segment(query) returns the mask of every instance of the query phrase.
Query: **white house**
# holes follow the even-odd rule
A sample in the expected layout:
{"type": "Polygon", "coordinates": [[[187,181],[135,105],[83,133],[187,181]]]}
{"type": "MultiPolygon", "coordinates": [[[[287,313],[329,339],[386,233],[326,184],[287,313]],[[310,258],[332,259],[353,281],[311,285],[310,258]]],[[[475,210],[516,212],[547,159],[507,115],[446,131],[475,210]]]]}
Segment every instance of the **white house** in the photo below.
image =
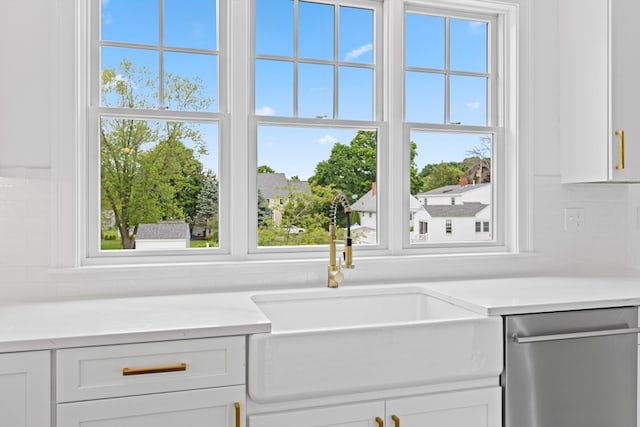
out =
{"type": "MultiPolygon", "coordinates": [[[[448,185],[410,197],[410,239],[412,243],[427,242],[456,242],[487,241],[492,239],[491,212],[490,202],[491,198],[491,183],[465,185],[448,185]]],[[[374,182],[371,190],[358,200],[351,207],[353,212],[357,212],[361,223],[353,228],[354,235],[358,238],[357,243],[376,243],[377,216],[376,211],[377,206],[376,187],[374,182]]]]}
{"type": "Polygon", "coordinates": [[[412,215],[411,242],[456,242],[487,241],[493,239],[491,216],[491,183],[482,184],[450,185],[441,187],[427,192],[419,193],[416,197],[422,207],[412,215]]]}

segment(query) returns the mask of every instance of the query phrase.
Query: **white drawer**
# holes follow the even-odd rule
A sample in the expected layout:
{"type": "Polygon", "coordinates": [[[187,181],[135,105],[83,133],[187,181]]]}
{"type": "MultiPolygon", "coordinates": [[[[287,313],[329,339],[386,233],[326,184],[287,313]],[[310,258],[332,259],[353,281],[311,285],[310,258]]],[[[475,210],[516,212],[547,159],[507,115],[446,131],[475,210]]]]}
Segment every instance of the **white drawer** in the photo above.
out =
{"type": "Polygon", "coordinates": [[[201,339],[66,349],[57,351],[56,371],[57,375],[56,386],[58,403],[104,398],[213,387],[245,384],[245,337],[225,337],[223,338],[201,339]]]}

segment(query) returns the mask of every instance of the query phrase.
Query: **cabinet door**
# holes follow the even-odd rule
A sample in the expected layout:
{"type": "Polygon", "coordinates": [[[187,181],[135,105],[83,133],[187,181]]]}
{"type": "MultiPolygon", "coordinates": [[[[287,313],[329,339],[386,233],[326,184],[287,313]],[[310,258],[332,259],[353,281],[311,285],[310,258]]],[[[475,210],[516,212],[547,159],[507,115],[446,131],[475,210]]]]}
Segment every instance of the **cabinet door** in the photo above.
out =
{"type": "Polygon", "coordinates": [[[166,427],[186,426],[191,427],[227,427],[244,426],[245,386],[237,386],[147,395],[59,404],[57,414],[57,425],[63,427],[139,427],[143,426],[166,427]],[[238,415],[235,403],[239,404],[239,413],[238,415]],[[236,416],[240,421],[237,425],[236,416]]]}
{"type": "Polygon", "coordinates": [[[637,45],[640,38],[640,29],[637,20],[640,15],[640,0],[610,0],[611,14],[611,51],[612,62],[611,67],[612,83],[612,132],[613,143],[611,148],[614,166],[613,171],[614,181],[640,181],[640,116],[638,108],[638,99],[640,99],[640,80],[637,73],[640,68],[640,50],[637,45]],[[621,167],[621,154],[620,131],[624,131],[624,167],[621,167]]]}
{"type": "Polygon", "coordinates": [[[438,427],[500,427],[502,422],[501,407],[501,390],[498,386],[491,388],[429,395],[391,400],[387,401],[386,408],[387,419],[385,426],[419,427],[431,426],[438,427]]]}
{"type": "Polygon", "coordinates": [[[51,409],[50,405],[51,389],[50,355],[48,351],[0,354],[0,427],[51,427],[51,409]]]}
{"type": "Polygon", "coordinates": [[[559,48],[559,105],[560,123],[559,127],[562,181],[566,183],[575,182],[592,182],[607,181],[611,179],[610,155],[609,106],[608,18],[608,0],[562,0],[557,2],[559,18],[558,36],[559,48]]]}
{"type": "Polygon", "coordinates": [[[300,410],[269,414],[261,415],[254,415],[249,417],[249,427],[368,427],[378,427],[380,424],[375,421],[378,417],[382,423],[384,415],[384,406],[383,402],[371,402],[358,404],[342,405],[331,407],[300,410]]]}

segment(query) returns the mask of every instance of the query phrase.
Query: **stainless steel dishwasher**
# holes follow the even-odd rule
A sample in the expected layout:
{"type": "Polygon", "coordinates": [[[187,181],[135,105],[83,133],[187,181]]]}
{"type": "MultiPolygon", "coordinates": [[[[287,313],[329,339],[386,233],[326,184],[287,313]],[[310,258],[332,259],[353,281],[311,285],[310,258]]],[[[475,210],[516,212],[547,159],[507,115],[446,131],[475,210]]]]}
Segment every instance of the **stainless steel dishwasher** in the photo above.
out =
{"type": "Polygon", "coordinates": [[[502,379],[504,395],[504,427],[636,427],[637,395],[637,355],[638,307],[615,308],[505,316],[505,369],[502,379]]]}

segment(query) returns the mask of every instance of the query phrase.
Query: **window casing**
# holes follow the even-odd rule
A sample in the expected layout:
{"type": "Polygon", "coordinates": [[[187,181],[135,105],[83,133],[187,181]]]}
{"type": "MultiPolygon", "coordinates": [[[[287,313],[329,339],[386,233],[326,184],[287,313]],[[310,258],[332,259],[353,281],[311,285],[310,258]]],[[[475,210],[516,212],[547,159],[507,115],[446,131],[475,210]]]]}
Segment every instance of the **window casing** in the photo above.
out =
{"type": "MultiPolygon", "coordinates": [[[[328,126],[372,129],[378,131],[378,185],[381,189],[378,206],[385,206],[378,211],[380,227],[375,247],[363,249],[361,253],[427,253],[451,250],[445,246],[436,245],[436,249],[408,244],[408,234],[394,232],[408,227],[394,225],[407,215],[395,216],[399,208],[391,207],[399,198],[389,195],[405,193],[409,185],[407,176],[400,182],[388,179],[400,166],[404,174],[409,170],[408,148],[411,132],[461,132],[492,136],[492,172],[498,182],[493,184],[494,200],[492,220],[495,238],[491,242],[455,244],[454,251],[465,252],[476,249],[506,247],[507,233],[515,233],[515,224],[500,223],[506,217],[504,205],[516,203],[499,181],[507,177],[510,167],[502,166],[507,160],[505,121],[500,103],[511,98],[500,95],[505,89],[497,75],[490,77],[487,102],[490,107],[486,125],[443,122],[432,123],[393,121],[394,115],[385,107],[387,99],[393,99],[392,104],[404,103],[404,78],[385,82],[381,75],[390,74],[398,76],[403,72],[388,73],[389,68],[401,66],[389,60],[383,49],[394,50],[402,49],[402,42],[392,36],[386,44],[382,43],[382,21],[399,10],[397,6],[366,0],[334,3],[351,7],[372,7],[376,12],[375,29],[378,46],[375,64],[381,72],[375,72],[371,119],[341,119],[338,106],[333,107],[333,119],[298,113],[303,109],[294,101],[291,114],[284,116],[258,114],[259,107],[253,98],[253,89],[248,91],[250,101],[241,108],[229,105],[229,92],[240,86],[253,87],[255,80],[251,71],[245,81],[232,82],[237,64],[252,65],[253,61],[269,59],[255,56],[253,48],[230,51],[227,47],[239,33],[225,28],[225,22],[243,14],[229,12],[227,2],[220,0],[218,6],[219,30],[217,55],[219,92],[216,111],[187,111],[160,109],[138,109],[134,112],[99,105],[100,94],[95,74],[90,73],[89,110],[87,125],[87,185],[84,189],[86,221],[82,232],[86,264],[101,263],[100,259],[115,258],[107,263],[164,259],[158,254],[113,254],[98,250],[99,207],[96,185],[99,180],[99,151],[94,142],[99,140],[97,123],[104,119],[123,118],[154,121],[179,121],[214,124],[218,127],[220,195],[220,246],[197,254],[187,251],[168,251],[163,254],[196,260],[241,259],[248,255],[272,254],[283,249],[260,248],[252,229],[258,215],[251,213],[258,193],[255,182],[258,138],[256,130],[261,126],[315,127],[328,126]],[[245,111],[249,127],[246,137],[230,142],[231,134],[238,134],[228,115],[245,111]],[[233,219],[234,214],[244,203],[233,203],[232,187],[238,190],[238,184],[249,190],[246,203],[248,215],[233,219]],[[241,159],[244,151],[249,163],[236,174],[224,168],[232,161],[241,159]],[[401,162],[391,153],[400,146],[396,138],[399,123],[402,130],[404,154],[401,162]],[[232,243],[231,235],[247,243],[232,243]],[[242,150],[233,145],[238,143],[245,144],[242,150]],[[233,55],[245,55],[246,59],[238,59],[233,55]],[[129,261],[130,255],[134,255],[134,261],[129,261]]],[[[482,1],[453,1],[455,16],[470,19],[479,14],[488,22],[492,22],[491,44],[488,49],[493,55],[492,63],[499,64],[506,59],[499,57],[504,48],[498,45],[498,20],[493,10],[481,11],[482,1]],[[472,12],[462,11],[467,5],[472,12]]],[[[424,9],[419,0],[402,7],[402,12],[432,13],[433,9],[424,9]]],[[[324,256],[324,248],[287,248],[285,252],[314,253],[324,256]]],[[[101,49],[91,49],[90,70],[100,69],[97,53],[101,49]]],[[[99,19],[96,0],[90,14],[93,24],[99,19]]],[[[239,9],[250,13],[252,2],[245,0],[239,9]]],[[[91,25],[93,43],[99,43],[98,29],[91,25]]],[[[407,195],[400,196],[403,211],[408,211],[407,195]]]]}

